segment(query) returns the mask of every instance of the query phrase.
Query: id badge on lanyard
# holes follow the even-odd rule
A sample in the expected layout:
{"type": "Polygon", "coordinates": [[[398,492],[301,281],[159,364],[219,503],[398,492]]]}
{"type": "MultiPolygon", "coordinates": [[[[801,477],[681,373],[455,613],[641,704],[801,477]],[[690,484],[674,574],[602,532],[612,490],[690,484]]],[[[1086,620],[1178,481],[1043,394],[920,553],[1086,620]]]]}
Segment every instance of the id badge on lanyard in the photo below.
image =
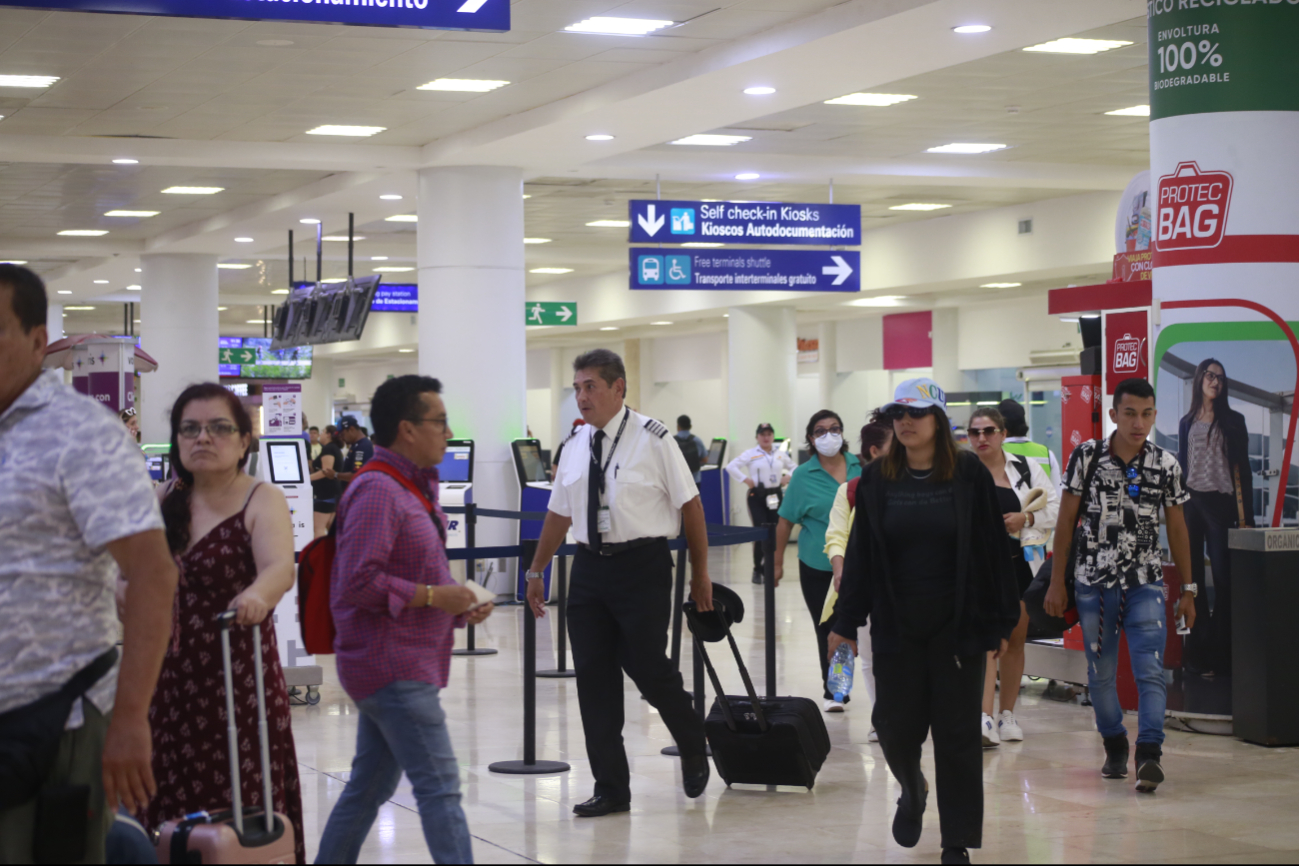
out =
{"type": "Polygon", "coordinates": [[[611,520],[611,511],[609,506],[602,506],[598,509],[597,516],[597,530],[602,534],[608,533],[612,531],[611,520]]]}

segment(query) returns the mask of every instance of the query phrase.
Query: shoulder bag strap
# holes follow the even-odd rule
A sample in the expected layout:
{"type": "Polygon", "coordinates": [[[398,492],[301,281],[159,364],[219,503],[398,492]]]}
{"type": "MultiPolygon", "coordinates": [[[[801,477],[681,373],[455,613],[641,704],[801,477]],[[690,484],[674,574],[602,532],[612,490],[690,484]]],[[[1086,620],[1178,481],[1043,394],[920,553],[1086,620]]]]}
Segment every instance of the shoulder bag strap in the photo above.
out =
{"type": "Polygon", "coordinates": [[[1085,473],[1079,513],[1072,534],[1068,561],[1066,563],[1066,584],[1072,583],[1074,579],[1078,538],[1084,518],[1083,514],[1090,495],[1096,472],[1105,452],[1104,440],[1097,440],[1097,452],[1093,457],[1085,473]]]}

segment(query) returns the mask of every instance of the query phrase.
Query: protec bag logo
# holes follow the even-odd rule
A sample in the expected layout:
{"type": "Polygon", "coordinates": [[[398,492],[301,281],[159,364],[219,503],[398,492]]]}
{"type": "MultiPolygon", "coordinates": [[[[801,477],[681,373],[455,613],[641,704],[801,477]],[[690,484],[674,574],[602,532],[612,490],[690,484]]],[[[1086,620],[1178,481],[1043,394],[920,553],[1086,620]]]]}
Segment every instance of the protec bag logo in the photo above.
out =
{"type": "Polygon", "coordinates": [[[1224,171],[1201,171],[1196,161],[1180,162],[1172,175],[1163,176],[1159,179],[1157,201],[1158,210],[1155,237],[1156,248],[1160,251],[1213,248],[1221,244],[1227,219],[1233,183],[1232,174],[1224,171]]]}
{"type": "Polygon", "coordinates": [[[1140,356],[1141,340],[1126,333],[1114,342],[1113,371],[1116,374],[1135,374],[1139,372],[1140,366],[1140,356]]]}

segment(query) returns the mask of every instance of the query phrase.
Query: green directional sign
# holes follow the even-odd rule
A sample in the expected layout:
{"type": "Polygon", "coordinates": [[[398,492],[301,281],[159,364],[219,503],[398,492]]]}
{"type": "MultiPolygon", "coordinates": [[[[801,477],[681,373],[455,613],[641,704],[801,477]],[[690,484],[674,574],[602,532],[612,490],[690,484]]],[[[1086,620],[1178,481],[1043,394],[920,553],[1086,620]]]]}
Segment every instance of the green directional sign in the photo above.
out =
{"type": "Polygon", "coordinates": [[[257,349],[243,349],[221,348],[219,351],[219,364],[255,364],[257,361],[257,349]]]}
{"type": "Polygon", "coordinates": [[[525,323],[529,326],[574,326],[578,324],[577,307],[577,302],[528,302],[525,306],[525,323]]]}

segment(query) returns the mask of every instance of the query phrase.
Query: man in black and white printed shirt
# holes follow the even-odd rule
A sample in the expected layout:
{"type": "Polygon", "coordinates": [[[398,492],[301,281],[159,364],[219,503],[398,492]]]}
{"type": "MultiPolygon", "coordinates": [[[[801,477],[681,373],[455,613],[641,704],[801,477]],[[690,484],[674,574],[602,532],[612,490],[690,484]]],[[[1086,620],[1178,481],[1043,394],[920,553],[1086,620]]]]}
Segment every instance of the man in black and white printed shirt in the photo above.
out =
{"type": "Polygon", "coordinates": [[[1160,765],[1167,694],[1162,665],[1167,631],[1160,537],[1159,509],[1164,508],[1170,551],[1184,582],[1177,613],[1194,623],[1196,585],[1191,581],[1189,540],[1182,506],[1189,498],[1176,456],[1148,441],[1157,413],[1153,388],[1145,379],[1127,379],[1116,387],[1110,417],[1118,429],[1106,440],[1091,440],[1076,447],[1068,464],[1056,537],[1051,587],[1044,604],[1048,613],[1061,617],[1067,604],[1065,572],[1069,557],[1074,556],[1077,607],[1084,636],[1090,694],[1108,758],[1101,772],[1105,778],[1126,778],[1129,748],[1116,686],[1120,627],[1126,635],[1139,695],[1139,729],[1136,748],[1137,791],[1151,793],[1165,777],[1160,765]],[[1076,546],[1071,531],[1081,517],[1076,546]]]}

